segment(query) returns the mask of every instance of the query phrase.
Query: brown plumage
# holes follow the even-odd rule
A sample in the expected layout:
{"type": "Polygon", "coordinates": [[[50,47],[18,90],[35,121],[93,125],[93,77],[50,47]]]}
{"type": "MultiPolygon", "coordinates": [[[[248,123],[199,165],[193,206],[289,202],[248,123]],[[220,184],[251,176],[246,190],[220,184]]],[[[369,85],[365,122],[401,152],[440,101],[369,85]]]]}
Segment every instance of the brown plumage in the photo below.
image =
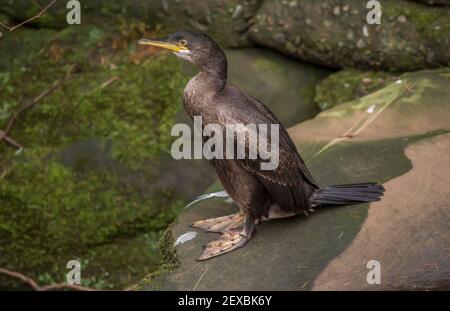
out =
{"type": "MultiPolygon", "coordinates": [[[[261,220],[305,214],[321,205],[340,205],[376,201],[383,194],[383,187],[374,183],[339,186],[319,187],[297,151],[296,147],[285,129],[272,111],[259,101],[238,88],[227,83],[227,62],[224,52],[214,41],[205,34],[188,32],[178,32],[164,41],[141,40],[139,44],[159,46],[171,50],[175,55],[196,65],[200,72],[190,80],[185,89],[183,102],[186,110],[190,117],[201,116],[204,124],[219,124],[225,133],[225,125],[230,124],[268,124],[279,124],[279,166],[273,170],[261,170],[261,158],[253,159],[246,157],[242,159],[215,159],[211,161],[224,188],[241,210],[238,214],[195,222],[192,226],[209,231],[223,233],[219,239],[208,244],[200,260],[206,259],[229,252],[244,245],[251,238],[254,224],[261,220]]],[[[243,144],[248,155],[248,142],[235,139],[234,145],[243,144]]]]}

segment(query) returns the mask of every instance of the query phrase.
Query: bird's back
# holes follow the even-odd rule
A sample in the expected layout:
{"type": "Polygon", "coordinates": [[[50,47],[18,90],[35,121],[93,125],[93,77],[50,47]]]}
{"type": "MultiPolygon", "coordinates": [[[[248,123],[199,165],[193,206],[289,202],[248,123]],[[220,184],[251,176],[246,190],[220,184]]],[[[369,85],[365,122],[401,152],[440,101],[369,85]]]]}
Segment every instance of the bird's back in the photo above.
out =
{"type": "MultiPolygon", "coordinates": [[[[203,126],[212,123],[221,125],[225,132],[226,125],[239,124],[246,126],[250,124],[271,126],[278,125],[279,131],[279,166],[273,170],[261,170],[261,158],[251,160],[248,156],[248,143],[245,143],[246,157],[237,161],[244,170],[254,175],[270,194],[274,202],[278,204],[282,209],[291,211],[306,210],[309,206],[309,197],[318,186],[305,164],[298,153],[295,145],[292,141],[284,127],[272,111],[260,101],[232,85],[227,84],[219,90],[211,93],[207,90],[203,90],[203,95],[198,96],[201,87],[192,83],[185,95],[185,104],[187,110],[202,116],[203,126]],[[195,93],[196,96],[189,96],[195,93]]],[[[236,140],[236,144],[241,143],[236,140]]]]}

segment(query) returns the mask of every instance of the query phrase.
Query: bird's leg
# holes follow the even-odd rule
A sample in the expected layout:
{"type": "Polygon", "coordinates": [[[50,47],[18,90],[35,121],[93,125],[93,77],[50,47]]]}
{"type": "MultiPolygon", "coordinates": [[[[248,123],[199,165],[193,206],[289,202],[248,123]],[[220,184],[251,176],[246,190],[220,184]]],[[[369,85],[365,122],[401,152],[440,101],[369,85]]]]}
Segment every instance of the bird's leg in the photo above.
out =
{"type": "Polygon", "coordinates": [[[250,239],[253,233],[255,220],[251,217],[245,216],[244,226],[243,226],[242,230],[235,228],[227,231],[223,233],[219,239],[211,242],[206,245],[203,254],[196,260],[200,261],[212,258],[232,251],[245,245],[250,239]]]}
{"type": "Polygon", "coordinates": [[[223,233],[229,230],[236,228],[242,227],[244,224],[244,215],[240,212],[235,214],[214,218],[199,221],[195,222],[190,226],[201,229],[207,232],[223,233]]]}

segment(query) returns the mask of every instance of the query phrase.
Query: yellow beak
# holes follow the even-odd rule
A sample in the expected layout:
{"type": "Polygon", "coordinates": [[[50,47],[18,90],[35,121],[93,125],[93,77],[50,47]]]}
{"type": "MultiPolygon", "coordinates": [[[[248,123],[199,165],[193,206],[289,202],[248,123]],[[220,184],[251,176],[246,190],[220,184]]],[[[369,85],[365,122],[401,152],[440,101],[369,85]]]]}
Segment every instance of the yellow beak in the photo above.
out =
{"type": "Polygon", "coordinates": [[[188,50],[186,47],[179,45],[166,42],[162,41],[153,40],[147,39],[140,39],[138,42],[139,45],[152,46],[153,46],[165,49],[176,52],[179,52],[183,50],[188,50]]]}

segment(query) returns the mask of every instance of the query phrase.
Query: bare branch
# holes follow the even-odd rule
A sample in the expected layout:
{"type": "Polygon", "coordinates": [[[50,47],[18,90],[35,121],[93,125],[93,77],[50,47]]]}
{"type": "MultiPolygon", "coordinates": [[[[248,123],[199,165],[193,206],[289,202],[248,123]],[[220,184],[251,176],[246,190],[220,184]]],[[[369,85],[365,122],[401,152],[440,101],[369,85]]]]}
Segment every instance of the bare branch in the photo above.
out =
{"type": "Polygon", "coordinates": [[[10,276],[19,280],[29,285],[36,291],[45,291],[63,289],[72,289],[80,291],[95,291],[96,289],[86,287],[74,284],[62,283],[48,285],[44,286],[40,286],[31,278],[21,273],[2,268],[0,266],[0,273],[10,276]]]}
{"type": "MultiPolygon", "coordinates": [[[[14,26],[10,26],[6,25],[5,24],[0,22],[0,25],[9,30],[9,31],[13,31],[18,28],[24,25],[25,24],[30,22],[42,16],[56,1],[57,0],[53,0],[36,15],[14,26]]],[[[36,5],[40,8],[42,7],[37,3],[34,0],[35,5],[36,5]]]]}
{"type": "Polygon", "coordinates": [[[40,286],[32,279],[20,273],[12,271],[2,268],[0,268],[0,273],[7,275],[20,280],[25,283],[29,284],[33,289],[38,290],[40,289],[40,286]]]}
{"type": "Polygon", "coordinates": [[[101,89],[105,88],[119,79],[119,77],[115,76],[111,78],[103,83],[100,88],[101,89]]]}
{"type": "MultiPolygon", "coordinates": [[[[0,274],[4,274],[19,280],[27,284],[32,288],[37,291],[48,291],[52,290],[71,289],[79,291],[97,291],[97,289],[74,284],[65,283],[61,283],[53,284],[42,286],[38,285],[33,279],[21,273],[13,271],[0,267],[0,274]]],[[[134,289],[137,285],[132,285],[132,286],[125,288],[124,291],[130,291],[134,289]]]]}
{"type": "Polygon", "coordinates": [[[7,136],[5,132],[1,130],[0,131],[0,141],[3,140],[12,146],[18,149],[23,149],[23,146],[13,139],[11,137],[7,136]]]}

